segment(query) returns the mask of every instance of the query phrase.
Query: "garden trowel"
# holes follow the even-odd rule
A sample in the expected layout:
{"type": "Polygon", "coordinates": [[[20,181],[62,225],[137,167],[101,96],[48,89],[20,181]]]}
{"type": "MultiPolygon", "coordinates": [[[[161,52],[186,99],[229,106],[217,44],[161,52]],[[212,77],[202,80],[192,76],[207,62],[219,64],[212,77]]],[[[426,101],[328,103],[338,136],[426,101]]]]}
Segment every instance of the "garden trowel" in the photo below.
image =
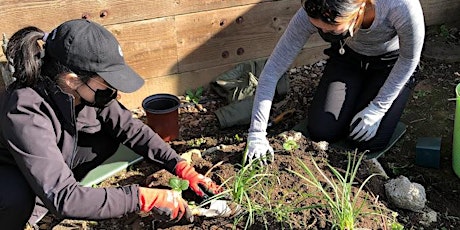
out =
{"type": "Polygon", "coordinates": [[[210,203],[209,208],[204,208],[196,206],[192,207],[191,206],[192,212],[192,214],[196,216],[213,217],[231,217],[239,214],[242,210],[241,206],[235,203],[228,200],[211,200],[210,203]]]}

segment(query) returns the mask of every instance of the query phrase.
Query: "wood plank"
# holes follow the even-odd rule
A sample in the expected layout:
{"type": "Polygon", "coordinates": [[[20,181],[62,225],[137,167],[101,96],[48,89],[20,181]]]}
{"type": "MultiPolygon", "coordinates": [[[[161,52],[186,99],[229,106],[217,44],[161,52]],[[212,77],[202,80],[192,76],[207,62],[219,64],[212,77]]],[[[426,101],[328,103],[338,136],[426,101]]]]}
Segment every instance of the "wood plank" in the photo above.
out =
{"type": "MultiPolygon", "coordinates": [[[[120,101],[128,108],[132,109],[140,107],[143,99],[153,94],[162,93],[167,93],[175,95],[184,95],[187,89],[195,89],[201,86],[207,88],[212,81],[218,76],[223,73],[233,68],[239,63],[224,64],[226,65],[217,66],[200,70],[158,77],[154,77],[147,79],[145,85],[140,89],[134,93],[128,94],[121,93],[121,97],[120,101]]],[[[293,64],[292,67],[312,64],[326,57],[322,52],[328,45],[324,42],[312,47],[305,46],[293,64]]],[[[312,38],[314,42],[318,38],[312,38]]]]}
{"type": "Polygon", "coordinates": [[[306,47],[300,52],[296,59],[291,66],[292,67],[299,67],[305,65],[309,65],[314,63],[320,60],[323,60],[327,58],[327,56],[323,54],[323,50],[328,47],[330,46],[328,45],[323,45],[325,46],[306,47]]]}
{"type": "Polygon", "coordinates": [[[279,38],[282,34],[292,16],[299,9],[299,5],[297,1],[276,1],[216,10],[177,16],[176,23],[179,64],[179,72],[185,72],[193,70],[207,68],[220,64],[225,64],[239,62],[269,55],[279,38]],[[238,54],[239,49],[244,52],[238,54]],[[223,53],[227,52],[227,56],[223,53]]]}
{"type": "MultiPolygon", "coordinates": [[[[2,22],[0,26],[0,32],[5,33],[10,35],[19,29],[25,26],[33,25],[47,31],[51,30],[64,21],[72,19],[80,18],[84,15],[95,21],[104,25],[110,25],[162,17],[186,14],[196,12],[200,12],[236,6],[250,5],[265,2],[289,2],[298,7],[298,1],[288,0],[277,1],[275,0],[210,0],[200,1],[192,0],[170,1],[149,1],[127,0],[100,0],[96,1],[92,0],[2,0],[0,6],[2,22]],[[103,12],[106,12],[105,16],[101,17],[103,12]]],[[[427,25],[440,24],[459,20],[460,1],[456,0],[420,0],[423,8],[427,25]]]]}
{"type": "Polygon", "coordinates": [[[170,1],[164,1],[154,0],[150,1],[126,0],[100,0],[96,1],[92,0],[2,0],[0,6],[2,22],[0,26],[0,32],[10,34],[25,26],[33,25],[45,30],[50,31],[62,22],[72,19],[82,18],[84,16],[103,25],[109,25],[130,22],[175,15],[209,10],[257,3],[271,0],[210,0],[200,1],[192,0],[170,1]]]}
{"type": "Polygon", "coordinates": [[[126,62],[138,73],[145,78],[148,78],[154,76],[162,76],[178,72],[176,67],[177,57],[177,45],[175,37],[174,18],[172,17],[163,17],[163,18],[113,25],[107,27],[118,39],[123,50],[126,62]]]}
{"type": "MultiPolygon", "coordinates": [[[[220,0],[203,0],[199,1],[195,0],[181,0],[178,4],[176,11],[176,15],[198,12],[213,10],[225,8],[245,5],[259,3],[264,2],[277,1],[275,0],[224,0],[226,1],[220,0]]],[[[280,0],[283,1],[293,1],[291,0],[280,0]]]]}
{"type": "Polygon", "coordinates": [[[127,108],[132,109],[141,107],[142,100],[148,96],[159,93],[167,93],[175,95],[184,95],[187,89],[195,89],[201,86],[207,87],[208,84],[212,81],[220,74],[233,68],[237,64],[233,64],[223,65],[196,71],[192,71],[179,74],[175,74],[147,79],[143,87],[134,93],[129,94],[121,93],[121,98],[120,100],[127,108]]]}
{"type": "Polygon", "coordinates": [[[86,14],[88,18],[101,24],[105,25],[136,21],[171,15],[175,13],[175,1],[148,1],[128,0],[118,0],[114,1],[108,0],[100,0],[96,1],[92,0],[2,0],[0,7],[2,22],[0,26],[0,32],[11,34],[25,26],[33,25],[47,31],[51,30],[63,22],[72,19],[82,18],[86,14]],[[106,16],[100,16],[104,11],[106,16]]]}
{"type": "Polygon", "coordinates": [[[425,20],[425,25],[436,25],[451,22],[460,21],[460,0],[420,0],[424,14],[425,20]]]}

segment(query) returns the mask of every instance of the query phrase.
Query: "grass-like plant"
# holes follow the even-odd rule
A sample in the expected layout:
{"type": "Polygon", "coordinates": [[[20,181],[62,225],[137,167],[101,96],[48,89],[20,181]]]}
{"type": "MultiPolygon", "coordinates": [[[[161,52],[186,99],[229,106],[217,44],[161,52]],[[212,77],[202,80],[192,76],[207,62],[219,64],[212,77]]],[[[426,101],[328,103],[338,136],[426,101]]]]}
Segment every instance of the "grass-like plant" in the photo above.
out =
{"type": "Polygon", "coordinates": [[[225,188],[223,192],[214,196],[204,202],[199,206],[204,206],[208,204],[213,200],[218,199],[229,199],[233,202],[239,205],[239,214],[234,216],[234,229],[242,221],[246,218],[246,222],[244,228],[245,229],[254,224],[256,215],[259,215],[265,212],[266,208],[263,204],[259,204],[254,200],[254,196],[261,194],[263,195],[266,190],[262,189],[265,185],[272,184],[274,180],[279,184],[279,178],[274,174],[268,172],[269,169],[260,165],[259,158],[250,164],[244,165],[240,165],[241,167],[239,171],[233,176],[222,182],[221,186],[225,188]]]}
{"type": "Polygon", "coordinates": [[[278,181],[279,179],[273,174],[268,172],[268,167],[261,167],[257,160],[250,164],[244,165],[237,173],[233,178],[233,182],[231,186],[231,196],[234,202],[235,202],[242,206],[244,213],[235,219],[235,227],[242,219],[247,218],[245,229],[253,224],[257,213],[262,213],[264,208],[263,205],[259,204],[253,200],[253,196],[257,191],[260,192],[259,188],[264,185],[269,184],[273,180],[278,181]]]}
{"type": "Polygon", "coordinates": [[[300,159],[297,159],[301,168],[307,175],[293,170],[287,170],[298,176],[309,184],[317,189],[322,197],[325,201],[325,206],[331,213],[334,219],[330,220],[334,229],[346,230],[351,230],[355,228],[355,223],[358,217],[365,214],[363,209],[365,202],[358,203],[358,199],[366,183],[374,176],[379,174],[373,174],[367,177],[361,184],[357,192],[353,192],[354,185],[356,176],[364,154],[360,154],[359,158],[356,150],[355,153],[347,152],[348,158],[348,162],[346,170],[343,175],[335,168],[326,162],[328,169],[332,172],[333,177],[327,176],[324,170],[320,168],[313,157],[311,157],[314,168],[325,182],[324,184],[320,181],[310,168],[300,159]]]}

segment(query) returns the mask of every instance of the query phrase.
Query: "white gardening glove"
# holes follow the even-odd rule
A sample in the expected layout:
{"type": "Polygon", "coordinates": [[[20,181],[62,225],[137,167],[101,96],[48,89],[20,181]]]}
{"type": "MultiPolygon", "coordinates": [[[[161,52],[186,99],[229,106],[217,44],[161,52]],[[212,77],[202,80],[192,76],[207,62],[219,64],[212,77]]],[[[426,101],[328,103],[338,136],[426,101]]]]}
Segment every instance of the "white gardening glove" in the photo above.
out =
{"type": "Polygon", "coordinates": [[[254,159],[255,160],[259,159],[262,166],[263,165],[267,165],[267,158],[272,161],[274,160],[274,151],[272,147],[270,145],[266,137],[266,133],[264,132],[250,132],[248,135],[247,143],[243,158],[243,165],[245,165],[247,161],[250,165],[254,159]]]}
{"type": "Polygon", "coordinates": [[[360,112],[356,114],[352,120],[350,126],[352,131],[349,136],[354,140],[359,141],[367,141],[375,136],[381,121],[387,110],[379,108],[371,102],[367,107],[360,112]]]}

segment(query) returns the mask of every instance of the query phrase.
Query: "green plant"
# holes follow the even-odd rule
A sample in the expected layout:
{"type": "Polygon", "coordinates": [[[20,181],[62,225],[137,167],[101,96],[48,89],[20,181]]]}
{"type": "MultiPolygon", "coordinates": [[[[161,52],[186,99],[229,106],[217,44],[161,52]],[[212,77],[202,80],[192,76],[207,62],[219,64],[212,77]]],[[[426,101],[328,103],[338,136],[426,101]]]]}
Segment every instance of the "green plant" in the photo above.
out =
{"type": "Polygon", "coordinates": [[[448,38],[450,34],[449,30],[446,25],[444,25],[444,24],[439,27],[439,32],[440,36],[446,39],[448,38]]]}
{"type": "Polygon", "coordinates": [[[427,96],[429,93],[429,92],[422,90],[418,90],[413,93],[413,98],[416,99],[422,98],[427,96]]]}
{"type": "Polygon", "coordinates": [[[189,186],[189,182],[186,180],[181,179],[177,177],[171,177],[168,183],[172,190],[182,193],[182,191],[187,190],[189,186]]]}
{"type": "Polygon", "coordinates": [[[198,87],[195,91],[191,89],[186,90],[186,94],[185,99],[189,102],[193,102],[195,104],[199,104],[200,99],[202,98],[203,88],[204,87],[198,87]]]}
{"type": "MultiPolygon", "coordinates": [[[[261,212],[262,207],[252,200],[251,194],[256,191],[259,186],[260,185],[268,183],[275,176],[267,171],[268,168],[259,166],[256,162],[255,164],[250,164],[243,166],[235,176],[232,188],[231,195],[234,201],[242,206],[246,213],[247,219],[245,227],[246,228],[253,224],[255,219],[255,213],[261,212]]],[[[241,220],[237,218],[237,222],[241,220]]]]}
{"type": "Polygon", "coordinates": [[[193,147],[198,147],[205,143],[206,143],[206,139],[202,137],[200,138],[195,138],[187,141],[187,145],[193,147]]]}
{"type": "Polygon", "coordinates": [[[242,138],[237,134],[236,133],[234,137],[237,142],[242,142],[243,140],[243,138],[242,138]]]}
{"type": "Polygon", "coordinates": [[[409,163],[406,164],[401,166],[397,166],[396,163],[389,163],[388,166],[393,174],[395,175],[399,175],[403,174],[408,170],[413,167],[413,165],[409,163]]]}
{"type": "Polygon", "coordinates": [[[295,140],[291,139],[287,139],[283,144],[283,148],[287,151],[292,151],[299,148],[300,147],[295,140]]]}
{"type": "Polygon", "coordinates": [[[347,151],[348,157],[348,162],[346,171],[343,175],[335,168],[326,162],[327,167],[332,173],[333,177],[327,176],[324,170],[320,168],[313,157],[311,155],[312,162],[316,170],[325,182],[324,184],[316,177],[313,171],[306,166],[304,162],[298,158],[298,163],[302,169],[307,174],[306,176],[299,172],[292,170],[288,170],[319,190],[320,194],[325,200],[325,207],[329,209],[334,219],[329,221],[333,223],[333,228],[337,228],[342,230],[347,229],[349,230],[354,229],[356,220],[359,216],[364,215],[363,209],[365,202],[358,203],[358,198],[362,191],[365,184],[374,176],[379,174],[373,174],[367,177],[360,186],[357,192],[353,192],[353,186],[359,166],[364,155],[364,154],[357,158],[357,152],[355,152],[351,158],[352,153],[347,151]]]}
{"type": "Polygon", "coordinates": [[[404,230],[404,226],[397,221],[397,219],[398,213],[394,212],[392,212],[392,221],[390,226],[392,230],[404,230]]]}
{"type": "Polygon", "coordinates": [[[209,203],[214,199],[228,198],[241,207],[241,211],[239,215],[234,218],[234,229],[242,220],[246,219],[246,221],[244,229],[246,229],[254,223],[256,214],[264,213],[264,206],[256,202],[252,197],[265,190],[262,189],[263,186],[279,180],[274,174],[268,173],[268,168],[260,166],[259,159],[250,164],[241,166],[241,169],[233,176],[225,180],[221,185],[226,188],[222,193],[212,197],[201,205],[205,205],[209,203]]]}

